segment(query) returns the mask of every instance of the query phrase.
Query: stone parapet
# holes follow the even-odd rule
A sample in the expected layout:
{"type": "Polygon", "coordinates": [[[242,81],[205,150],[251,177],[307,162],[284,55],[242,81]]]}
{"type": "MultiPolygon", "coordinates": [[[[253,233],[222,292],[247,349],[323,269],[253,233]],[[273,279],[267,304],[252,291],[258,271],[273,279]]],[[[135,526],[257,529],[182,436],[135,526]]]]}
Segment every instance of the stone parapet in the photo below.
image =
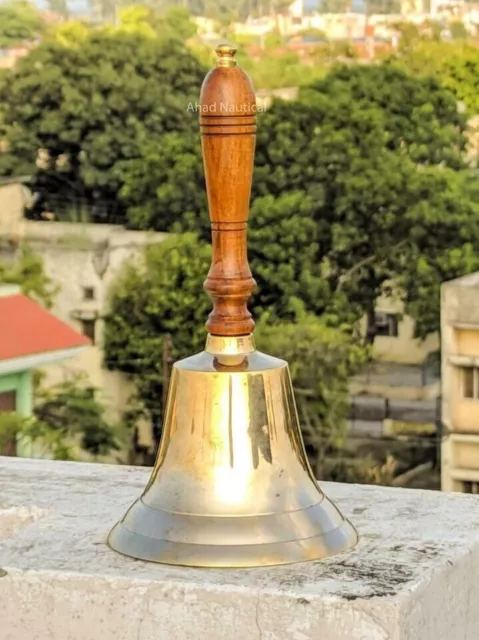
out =
{"type": "Polygon", "coordinates": [[[256,638],[266,640],[477,640],[479,636],[479,496],[366,486],[323,483],[322,487],[357,528],[362,539],[353,551],[323,561],[279,567],[242,570],[208,570],[164,566],[129,559],[113,552],[104,544],[108,531],[145,486],[150,470],[130,467],[0,458],[0,591],[1,613],[0,637],[4,640],[247,640],[256,638]]]}

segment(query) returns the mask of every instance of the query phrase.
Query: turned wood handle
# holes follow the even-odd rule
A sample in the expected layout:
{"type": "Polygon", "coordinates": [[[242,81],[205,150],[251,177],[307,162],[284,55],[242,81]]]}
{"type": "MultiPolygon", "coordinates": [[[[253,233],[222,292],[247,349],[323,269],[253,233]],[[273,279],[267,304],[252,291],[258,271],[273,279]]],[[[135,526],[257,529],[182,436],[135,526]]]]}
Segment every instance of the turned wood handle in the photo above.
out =
{"type": "Polygon", "coordinates": [[[251,333],[255,323],[247,307],[247,301],[256,285],[250,270],[247,257],[247,227],[253,168],[256,133],[256,111],[255,96],[251,81],[247,74],[236,66],[234,58],[236,46],[222,44],[215,50],[218,56],[217,67],[210,71],[203,82],[200,98],[200,126],[207,192],[212,233],[212,263],[204,287],[214,303],[206,325],[209,334],[221,336],[239,336],[251,333]]]}

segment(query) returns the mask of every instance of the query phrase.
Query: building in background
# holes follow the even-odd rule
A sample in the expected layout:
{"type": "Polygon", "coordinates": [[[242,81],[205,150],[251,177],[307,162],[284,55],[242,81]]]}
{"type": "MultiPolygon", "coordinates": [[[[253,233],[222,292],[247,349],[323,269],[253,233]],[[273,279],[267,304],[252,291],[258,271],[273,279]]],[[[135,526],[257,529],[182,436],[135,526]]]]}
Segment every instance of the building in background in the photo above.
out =
{"type": "MultiPolygon", "coordinates": [[[[86,372],[92,384],[101,390],[101,398],[112,421],[120,420],[134,389],[124,373],[105,369],[102,344],[103,328],[103,317],[108,310],[108,296],[111,286],[127,261],[136,258],[140,259],[147,244],[163,241],[167,234],[150,232],[128,231],[117,225],[36,221],[24,220],[23,209],[29,198],[28,190],[20,183],[5,181],[0,187],[0,239],[5,240],[0,246],[0,260],[14,260],[18,246],[25,241],[43,260],[46,273],[58,288],[52,310],[59,318],[92,340],[92,345],[79,356],[48,368],[45,383],[55,384],[71,373],[86,372]]],[[[405,313],[401,302],[393,297],[385,297],[378,300],[376,322],[378,332],[374,344],[373,361],[368,369],[352,381],[351,390],[352,395],[368,394],[375,397],[430,401],[440,393],[438,376],[431,375],[427,365],[429,356],[438,349],[438,338],[435,334],[422,341],[414,338],[414,320],[405,313]]],[[[298,89],[293,87],[269,92],[259,92],[258,102],[266,108],[277,94],[283,99],[295,99],[298,89]]]]}
{"type": "Polygon", "coordinates": [[[28,181],[28,177],[21,178],[17,177],[2,177],[0,180],[0,240],[8,239],[9,242],[15,242],[16,238],[16,234],[21,233],[24,209],[31,203],[31,192],[25,185],[28,181]]]}
{"type": "Polygon", "coordinates": [[[443,284],[441,299],[442,385],[442,416],[443,426],[442,455],[442,490],[479,493],[479,272],[443,284]]]}
{"type": "Polygon", "coordinates": [[[109,290],[128,260],[141,259],[146,244],[163,241],[167,234],[149,232],[129,231],[117,225],[39,221],[24,220],[22,201],[23,187],[9,184],[0,187],[0,203],[6,204],[0,211],[0,261],[15,261],[20,244],[25,243],[43,259],[45,273],[57,288],[53,301],[52,313],[65,323],[88,339],[90,346],[67,361],[57,362],[45,369],[44,385],[55,384],[76,373],[86,373],[91,384],[100,390],[98,398],[104,405],[110,421],[118,421],[127,407],[133,391],[133,385],[124,373],[109,370],[104,366],[103,339],[103,318],[107,311],[109,290]],[[2,193],[8,186],[8,191],[2,199],[2,193]]]}
{"type": "MultiPolygon", "coordinates": [[[[381,296],[377,302],[375,315],[376,333],[372,353],[373,359],[363,371],[352,379],[350,389],[352,396],[368,395],[373,397],[426,402],[427,406],[434,405],[434,401],[440,394],[440,371],[438,363],[439,338],[437,334],[430,334],[423,340],[415,337],[415,320],[404,312],[404,305],[398,296],[381,296]]],[[[367,320],[364,316],[361,322],[361,331],[364,336],[367,330],[367,320]]]]}
{"type": "Polygon", "coordinates": [[[10,69],[16,66],[19,60],[20,60],[29,54],[31,50],[33,45],[29,44],[19,44],[18,46],[12,47],[8,49],[0,49],[0,69],[10,69]]]}
{"type": "MultiPolygon", "coordinates": [[[[89,339],[22,294],[16,285],[0,285],[0,412],[15,412],[24,417],[28,417],[32,414],[33,398],[32,371],[57,364],[78,357],[87,350],[90,344],[89,339]]],[[[16,452],[3,451],[4,454],[11,454],[16,452]]]]}
{"type": "Polygon", "coordinates": [[[249,19],[244,22],[236,22],[231,25],[233,31],[236,35],[255,36],[261,38],[274,31],[276,27],[276,19],[272,16],[266,16],[258,18],[253,18],[249,19]]]}

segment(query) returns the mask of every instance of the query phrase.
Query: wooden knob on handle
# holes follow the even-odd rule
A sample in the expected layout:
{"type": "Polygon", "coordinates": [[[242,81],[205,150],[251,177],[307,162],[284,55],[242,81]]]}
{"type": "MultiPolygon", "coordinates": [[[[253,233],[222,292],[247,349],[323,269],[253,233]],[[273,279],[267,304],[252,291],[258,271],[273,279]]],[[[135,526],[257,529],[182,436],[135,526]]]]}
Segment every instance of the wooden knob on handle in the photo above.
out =
{"type": "Polygon", "coordinates": [[[256,107],[254,90],[249,76],[236,66],[234,45],[222,44],[215,50],[218,56],[217,67],[210,71],[203,82],[200,98],[200,126],[207,192],[212,233],[212,263],[204,287],[213,301],[213,308],[205,325],[209,333],[220,336],[239,336],[251,333],[255,323],[247,307],[247,301],[256,285],[250,270],[247,257],[247,226],[253,169],[256,132],[256,107]]]}

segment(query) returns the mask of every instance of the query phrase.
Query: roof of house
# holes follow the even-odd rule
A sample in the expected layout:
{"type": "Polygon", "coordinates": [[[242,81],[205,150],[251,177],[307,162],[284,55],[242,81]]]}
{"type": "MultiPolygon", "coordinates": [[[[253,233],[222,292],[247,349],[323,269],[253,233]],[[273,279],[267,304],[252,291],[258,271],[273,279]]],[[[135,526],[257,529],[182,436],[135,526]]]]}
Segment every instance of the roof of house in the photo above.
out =
{"type": "Polygon", "coordinates": [[[91,344],[90,340],[75,330],[23,294],[12,295],[0,296],[0,361],[19,358],[30,355],[71,349],[91,344]]]}

